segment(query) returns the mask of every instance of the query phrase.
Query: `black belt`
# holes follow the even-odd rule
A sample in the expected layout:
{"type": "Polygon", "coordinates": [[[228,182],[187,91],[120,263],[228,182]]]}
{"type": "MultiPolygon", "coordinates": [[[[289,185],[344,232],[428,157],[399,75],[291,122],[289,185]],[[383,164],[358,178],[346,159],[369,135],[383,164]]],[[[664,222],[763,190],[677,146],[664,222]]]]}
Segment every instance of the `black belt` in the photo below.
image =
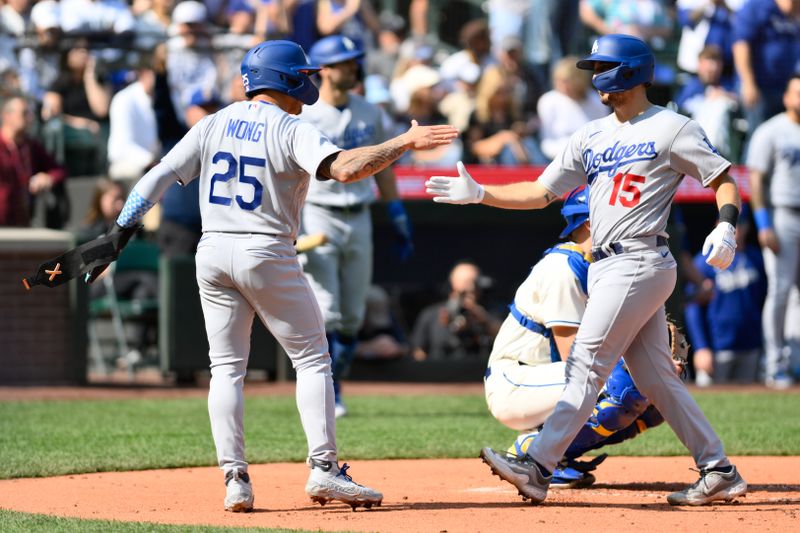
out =
{"type": "MultiPolygon", "coordinates": [[[[625,253],[626,251],[622,243],[618,242],[612,242],[600,248],[594,248],[592,251],[593,260],[596,262],[614,255],[625,253]]],[[[656,246],[668,246],[668,239],[663,236],[656,236],[656,246]]]]}
{"type": "Polygon", "coordinates": [[[347,214],[357,214],[362,212],[368,205],[367,203],[363,203],[347,205],[346,206],[330,205],[317,204],[312,202],[308,202],[313,205],[329,210],[333,212],[347,214]]]}

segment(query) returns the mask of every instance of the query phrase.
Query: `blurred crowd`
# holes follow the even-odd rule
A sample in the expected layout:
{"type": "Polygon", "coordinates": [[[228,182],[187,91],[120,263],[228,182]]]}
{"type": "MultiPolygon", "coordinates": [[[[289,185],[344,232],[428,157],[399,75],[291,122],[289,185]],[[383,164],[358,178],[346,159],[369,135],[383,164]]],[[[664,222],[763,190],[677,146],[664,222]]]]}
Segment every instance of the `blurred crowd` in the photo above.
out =
{"type": "MultiPolygon", "coordinates": [[[[591,74],[575,68],[576,57],[587,53],[595,36],[612,33],[635,34],[648,42],[656,54],[657,64],[651,99],[698,120],[717,149],[735,163],[745,163],[749,139],[758,126],[783,110],[786,85],[800,67],[800,0],[403,0],[0,0],[0,226],[28,226],[35,208],[44,212],[44,225],[56,228],[81,226],[85,238],[103,233],[119,211],[125,190],[175,144],[196,121],[228,103],[245,98],[238,67],[246,51],[261,40],[282,38],[294,40],[308,50],[318,39],[331,34],[344,34],[364,51],[358,91],[384,111],[385,130],[391,135],[405,130],[412,119],[422,124],[451,123],[463,133],[458,142],[436,151],[406,153],[400,164],[453,168],[456,162],[503,165],[547,164],[581,125],[609,113],[591,87],[591,74]],[[95,196],[89,213],[70,213],[64,180],[81,178],[96,180],[95,196]]],[[[190,253],[200,231],[195,190],[173,188],[161,204],[159,241],[166,253],[190,253]]],[[[410,348],[419,359],[426,350],[418,346],[410,348]]],[[[443,315],[442,309],[428,311],[431,317],[443,315]]]]}

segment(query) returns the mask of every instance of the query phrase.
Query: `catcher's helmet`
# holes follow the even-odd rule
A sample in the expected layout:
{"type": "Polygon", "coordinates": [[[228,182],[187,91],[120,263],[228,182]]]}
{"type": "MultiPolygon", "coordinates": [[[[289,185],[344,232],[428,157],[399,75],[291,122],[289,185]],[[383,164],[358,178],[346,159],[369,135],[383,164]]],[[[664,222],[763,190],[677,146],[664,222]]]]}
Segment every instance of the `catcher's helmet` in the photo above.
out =
{"type": "Polygon", "coordinates": [[[310,48],[309,52],[310,60],[319,65],[326,66],[363,57],[364,53],[350,38],[340,35],[331,35],[318,41],[310,48]]]}
{"type": "Polygon", "coordinates": [[[649,84],[653,82],[655,63],[655,58],[648,45],[642,40],[634,36],[619,34],[611,34],[600,37],[594,42],[590,55],[577,62],[577,68],[587,70],[594,70],[594,62],[616,63],[616,67],[593,76],[592,83],[595,89],[607,93],[612,93],[625,91],[641,84],[649,84]]]}
{"type": "Polygon", "coordinates": [[[311,64],[307,56],[300,45],[291,41],[281,40],[273,40],[261,43],[248,51],[241,63],[241,71],[245,92],[249,98],[256,90],[267,89],[272,89],[288,95],[301,101],[305,104],[310,105],[316,102],[319,96],[319,91],[308,76],[318,71],[321,67],[311,64]]]}
{"type": "Polygon", "coordinates": [[[565,238],[571,233],[585,222],[589,217],[589,187],[582,186],[575,189],[568,194],[561,209],[561,213],[568,224],[558,237],[565,238]]]}

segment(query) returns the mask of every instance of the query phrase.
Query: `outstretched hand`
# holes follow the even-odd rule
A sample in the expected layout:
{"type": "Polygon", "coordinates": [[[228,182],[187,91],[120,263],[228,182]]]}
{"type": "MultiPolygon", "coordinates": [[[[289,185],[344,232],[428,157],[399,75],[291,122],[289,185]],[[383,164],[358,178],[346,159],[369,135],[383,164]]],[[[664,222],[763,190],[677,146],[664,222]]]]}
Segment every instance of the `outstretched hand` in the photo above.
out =
{"type": "Polygon", "coordinates": [[[433,196],[433,201],[438,203],[461,204],[480,203],[483,199],[485,192],[483,187],[472,178],[461,161],[457,163],[458,176],[433,176],[425,182],[426,192],[433,196]]]}
{"type": "Polygon", "coordinates": [[[408,142],[413,150],[429,150],[452,143],[454,139],[458,137],[458,131],[454,126],[445,125],[420,126],[416,120],[412,120],[410,129],[404,134],[408,137],[408,142]]]}

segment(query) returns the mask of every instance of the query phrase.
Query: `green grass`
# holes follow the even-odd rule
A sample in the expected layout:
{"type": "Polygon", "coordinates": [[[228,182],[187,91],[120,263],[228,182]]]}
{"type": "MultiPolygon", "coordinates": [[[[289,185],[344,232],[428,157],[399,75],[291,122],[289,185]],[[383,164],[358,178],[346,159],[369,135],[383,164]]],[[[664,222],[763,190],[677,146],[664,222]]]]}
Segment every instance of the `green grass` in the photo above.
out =
{"type": "Polygon", "coordinates": [[[4,533],[73,533],[77,531],[84,533],[105,533],[111,531],[122,533],[217,533],[227,531],[234,531],[238,533],[258,532],[281,533],[298,532],[307,530],[252,528],[228,528],[208,526],[168,525],[143,522],[127,522],[96,520],[86,520],[45,515],[14,512],[0,509],[0,530],[4,533]]]}
{"type": "MultiPolygon", "coordinates": [[[[106,471],[214,465],[216,461],[210,432],[205,398],[192,399],[0,402],[0,479],[106,471]]],[[[482,446],[506,447],[516,434],[495,421],[488,413],[482,395],[465,396],[348,397],[349,416],[339,421],[337,431],[341,457],[345,460],[395,458],[475,457],[482,446]]],[[[800,412],[800,395],[765,392],[744,393],[705,391],[696,393],[696,398],[725,443],[729,455],[800,455],[800,418],[781,414],[800,412]]],[[[246,438],[249,462],[256,463],[305,460],[306,446],[293,397],[259,397],[246,400],[246,438]]],[[[611,455],[684,455],[688,453],[665,424],[631,441],[604,449],[611,455]]]]}

